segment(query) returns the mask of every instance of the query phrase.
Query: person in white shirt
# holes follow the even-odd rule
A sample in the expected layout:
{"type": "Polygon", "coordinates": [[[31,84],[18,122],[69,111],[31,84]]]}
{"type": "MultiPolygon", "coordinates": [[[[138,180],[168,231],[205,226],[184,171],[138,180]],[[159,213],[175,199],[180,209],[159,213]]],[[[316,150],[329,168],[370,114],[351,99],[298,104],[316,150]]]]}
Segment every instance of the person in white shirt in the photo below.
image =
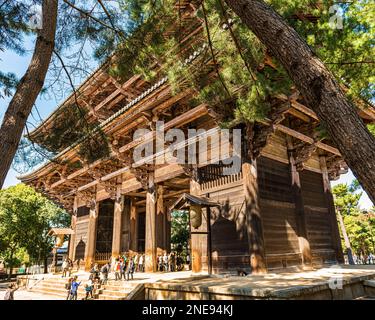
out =
{"type": "Polygon", "coordinates": [[[166,250],[163,257],[164,271],[166,271],[167,273],[168,269],[168,260],[169,260],[166,250]]]}
{"type": "Polygon", "coordinates": [[[140,255],[139,260],[139,271],[142,272],[144,271],[143,267],[144,261],[144,255],[142,255],[144,254],[140,255]]]}
{"type": "Polygon", "coordinates": [[[67,259],[65,259],[62,264],[62,277],[65,277],[69,267],[69,264],[67,259]]]}

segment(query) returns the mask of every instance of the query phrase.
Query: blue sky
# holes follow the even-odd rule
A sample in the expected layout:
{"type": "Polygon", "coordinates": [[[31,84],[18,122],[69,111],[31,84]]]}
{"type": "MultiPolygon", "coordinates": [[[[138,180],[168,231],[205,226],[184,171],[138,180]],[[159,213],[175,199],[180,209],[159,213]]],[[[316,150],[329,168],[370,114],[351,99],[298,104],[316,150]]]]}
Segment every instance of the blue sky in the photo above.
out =
{"type": "MultiPolygon", "coordinates": [[[[26,55],[20,56],[10,51],[0,52],[0,70],[4,72],[14,72],[20,79],[27,68],[30,61],[34,45],[34,39],[29,37],[25,39],[25,45],[28,50],[26,55]]],[[[52,95],[48,96],[42,96],[38,98],[36,105],[42,119],[46,118],[57,106],[63,99],[61,101],[57,101],[52,95]]],[[[20,174],[11,169],[8,173],[4,184],[4,188],[17,184],[20,181],[15,177],[20,174]]],[[[354,176],[350,170],[347,174],[341,176],[339,180],[331,182],[332,187],[333,186],[339,183],[350,183],[354,178],[354,176]]],[[[10,98],[0,98],[0,121],[2,121],[3,116],[10,100],[10,98]]],[[[370,208],[373,204],[364,191],[360,201],[361,208],[370,208]]],[[[38,118],[36,115],[34,119],[31,115],[28,120],[36,126],[38,118]]],[[[97,65],[93,58],[93,68],[97,65]]],[[[67,97],[70,92],[66,92],[63,96],[67,97]]],[[[76,84],[80,84],[78,80],[76,84]]]]}

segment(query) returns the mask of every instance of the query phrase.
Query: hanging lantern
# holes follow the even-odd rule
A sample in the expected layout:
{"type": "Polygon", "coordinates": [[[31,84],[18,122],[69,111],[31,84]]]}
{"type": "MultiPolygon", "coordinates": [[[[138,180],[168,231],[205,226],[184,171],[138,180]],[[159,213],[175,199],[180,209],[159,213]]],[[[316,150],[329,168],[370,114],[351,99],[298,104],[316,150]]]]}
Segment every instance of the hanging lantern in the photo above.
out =
{"type": "Polygon", "coordinates": [[[191,225],[196,229],[200,227],[202,223],[202,209],[200,205],[196,205],[194,204],[190,206],[190,217],[191,225]]]}
{"type": "Polygon", "coordinates": [[[63,245],[64,239],[64,234],[59,234],[56,238],[56,247],[61,247],[63,245]]]}

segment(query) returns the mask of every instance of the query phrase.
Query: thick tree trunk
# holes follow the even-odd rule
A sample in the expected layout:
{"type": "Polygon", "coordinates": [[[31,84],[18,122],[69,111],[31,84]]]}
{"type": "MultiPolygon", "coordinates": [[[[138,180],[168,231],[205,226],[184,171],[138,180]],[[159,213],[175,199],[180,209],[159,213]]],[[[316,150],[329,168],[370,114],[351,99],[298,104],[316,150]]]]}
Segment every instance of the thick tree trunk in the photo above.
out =
{"type": "Polygon", "coordinates": [[[11,101],[4,116],[0,131],[0,152],[1,156],[0,167],[0,188],[2,187],[6,176],[14,157],[27,119],[30,113],[38,95],[42,88],[54,48],[57,14],[58,0],[44,0],[42,7],[42,29],[39,29],[33,56],[29,66],[25,74],[21,80],[11,101]]]}
{"type": "Polygon", "coordinates": [[[356,111],[356,107],[347,99],[333,76],[298,33],[283,20],[270,6],[259,0],[225,0],[228,5],[263,43],[282,64],[310,107],[315,111],[347,163],[372,201],[375,203],[375,138],[368,130],[356,111]]]}

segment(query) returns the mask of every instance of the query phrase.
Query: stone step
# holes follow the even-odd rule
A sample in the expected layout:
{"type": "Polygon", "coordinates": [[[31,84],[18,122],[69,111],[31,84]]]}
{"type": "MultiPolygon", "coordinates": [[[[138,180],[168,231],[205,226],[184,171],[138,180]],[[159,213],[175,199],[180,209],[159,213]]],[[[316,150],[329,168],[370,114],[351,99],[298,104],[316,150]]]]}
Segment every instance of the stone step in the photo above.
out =
{"type": "Polygon", "coordinates": [[[130,284],[132,285],[128,284],[130,285],[117,285],[119,286],[113,285],[103,285],[103,287],[101,288],[108,290],[106,289],[113,290],[129,290],[127,289],[131,290],[136,287],[137,284],[130,284]]]}
{"type": "MultiPolygon", "coordinates": [[[[31,289],[32,291],[35,288],[48,290],[52,291],[61,292],[67,292],[67,290],[63,287],[55,287],[44,284],[39,284],[41,285],[36,286],[31,289]]],[[[78,289],[78,293],[83,293],[85,292],[84,288],[79,287],[78,289]]]]}
{"type": "Polygon", "coordinates": [[[113,290],[100,290],[100,294],[116,296],[123,296],[123,297],[128,295],[132,290],[130,289],[125,291],[113,290]]]}
{"type": "Polygon", "coordinates": [[[125,300],[126,298],[126,296],[117,296],[104,294],[100,294],[98,298],[98,300],[125,300]]]}
{"type": "MultiPolygon", "coordinates": [[[[66,290],[65,287],[65,283],[62,283],[46,282],[43,281],[39,283],[35,286],[41,286],[55,288],[60,288],[66,290]]],[[[82,282],[78,288],[79,290],[81,289],[83,290],[85,286],[85,282],[82,282]]],[[[98,288],[101,288],[101,285],[98,285],[98,288]]]]}
{"type": "MultiPolygon", "coordinates": [[[[67,295],[67,293],[66,291],[64,292],[56,290],[52,290],[45,288],[37,288],[30,291],[34,292],[38,292],[47,295],[56,296],[66,299],[67,295]]],[[[77,300],[80,300],[85,298],[86,296],[86,294],[83,290],[82,292],[78,291],[77,300]]],[[[94,294],[93,292],[93,297],[96,298],[98,297],[98,294],[94,294]]]]}

